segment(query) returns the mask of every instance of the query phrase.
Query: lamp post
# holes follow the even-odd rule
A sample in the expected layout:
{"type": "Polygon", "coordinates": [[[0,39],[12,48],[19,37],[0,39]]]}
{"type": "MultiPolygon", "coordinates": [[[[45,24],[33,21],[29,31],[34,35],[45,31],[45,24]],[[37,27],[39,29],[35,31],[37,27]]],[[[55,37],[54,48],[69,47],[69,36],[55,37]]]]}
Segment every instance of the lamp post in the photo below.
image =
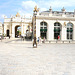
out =
{"type": "Polygon", "coordinates": [[[36,15],[34,15],[34,24],[33,28],[34,30],[33,31],[34,35],[33,33],[34,39],[33,44],[33,48],[37,48],[37,44],[36,37],[36,15]]]}
{"type": "Polygon", "coordinates": [[[39,12],[39,7],[38,9],[36,5],[34,8],[34,15],[32,16],[34,16],[33,20],[34,18],[33,23],[33,35],[34,39],[33,44],[33,48],[37,48],[37,44],[36,37],[36,17],[38,10],[39,12]]]}

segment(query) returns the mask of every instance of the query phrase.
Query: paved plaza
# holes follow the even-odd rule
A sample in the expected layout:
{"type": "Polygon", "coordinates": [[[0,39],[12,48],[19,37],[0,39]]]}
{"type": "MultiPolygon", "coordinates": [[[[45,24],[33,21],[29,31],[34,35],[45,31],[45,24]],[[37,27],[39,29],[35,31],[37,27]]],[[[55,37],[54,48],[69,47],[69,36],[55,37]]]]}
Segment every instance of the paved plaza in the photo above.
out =
{"type": "Polygon", "coordinates": [[[24,42],[17,43],[13,42],[11,44],[9,40],[8,40],[4,42],[4,40],[1,42],[0,40],[0,75],[75,75],[75,44],[47,44],[49,43],[45,44],[38,44],[38,47],[37,48],[33,48],[32,46],[32,42],[26,42],[28,43],[24,42]]]}

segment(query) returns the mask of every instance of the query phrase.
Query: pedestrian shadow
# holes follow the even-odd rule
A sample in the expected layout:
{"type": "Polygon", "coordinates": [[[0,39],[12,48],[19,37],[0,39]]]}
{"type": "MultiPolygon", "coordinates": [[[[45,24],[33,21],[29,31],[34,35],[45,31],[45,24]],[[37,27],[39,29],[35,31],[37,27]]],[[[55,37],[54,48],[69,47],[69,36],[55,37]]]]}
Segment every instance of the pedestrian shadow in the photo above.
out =
{"type": "Polygon", "coordinates": [[[32,47],[26,47],[29,48],[34,48],[32,47]]]}

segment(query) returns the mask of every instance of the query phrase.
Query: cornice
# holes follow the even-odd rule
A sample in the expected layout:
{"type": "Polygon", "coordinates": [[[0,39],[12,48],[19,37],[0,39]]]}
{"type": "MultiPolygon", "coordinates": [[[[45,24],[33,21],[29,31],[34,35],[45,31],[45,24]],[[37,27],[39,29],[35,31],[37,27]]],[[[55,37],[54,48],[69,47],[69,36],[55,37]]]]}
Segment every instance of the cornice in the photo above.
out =
{"type": "Polygon", "coordinates": [[[33,22],[4,22],[4,25],[6,23],[10,24],[15,23],[26,24],[31,24],[33,22]]]}
{"type": "Polygon", "coordinates": [[[24,22],[3,22],[6,23],[26,23],[24,22]]]}
{"type": "Polygon", "coordinates": [[[71,21],[69,20],[74,21],[75,21],[75,17],[55,17],[51,16],[53,17],[45,16],[36,16],[36,19],[40,19],[49,20],[62,20],[71,21]]]}

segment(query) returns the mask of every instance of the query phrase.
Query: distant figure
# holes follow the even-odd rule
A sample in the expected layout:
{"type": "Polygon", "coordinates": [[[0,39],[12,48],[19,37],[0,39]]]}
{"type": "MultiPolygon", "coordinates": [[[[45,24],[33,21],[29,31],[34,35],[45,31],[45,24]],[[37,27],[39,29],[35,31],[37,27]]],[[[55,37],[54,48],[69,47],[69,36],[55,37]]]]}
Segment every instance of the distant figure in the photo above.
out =
{"type": "Polygon", "coordinates": [[[34,36],[33,47],[33,48],[37,48],[36,36],[35,38],[34,36]]]}
{"type": "Polygon", "coordinates": [[[21,40],[22,42],[23,37],[21,34],[21,40]]]}
{"type": "Polygon", "coordinates": [[[39,39],[39,43],[41,43],[41,36],[39,39]]]}
{"type": "Polygon", "coordinates": [[[38,36],[37,42],[39,43],[39,38],[38,36]]]}
{"type": "Polygon", "coordinates": [[[9,38],[10,40],[10,36],[9,34],[9,38]]]}
{"type": "Polygon", "coordinates": [[[1,43],[2,41],[2,34],[1,36],[1,43]]]}
{"type": "Polygon", "coordinates": [[[45,43],[45,36],[43,39],[43,43],[45,43]]]}
{"type": "Polygon", "coordinates": [[[23,35],[23,40],[24,42],[24,38],[25,38],[23,35]]]}
{"type": "Polygon", "coordinates": [[[58,34],[58,39],[59,41],[60,37],[58,34]]]}
{"type": "Polygon", "coordinates": [[[17,38],[17,35],[16,36],[17,38]]]}

